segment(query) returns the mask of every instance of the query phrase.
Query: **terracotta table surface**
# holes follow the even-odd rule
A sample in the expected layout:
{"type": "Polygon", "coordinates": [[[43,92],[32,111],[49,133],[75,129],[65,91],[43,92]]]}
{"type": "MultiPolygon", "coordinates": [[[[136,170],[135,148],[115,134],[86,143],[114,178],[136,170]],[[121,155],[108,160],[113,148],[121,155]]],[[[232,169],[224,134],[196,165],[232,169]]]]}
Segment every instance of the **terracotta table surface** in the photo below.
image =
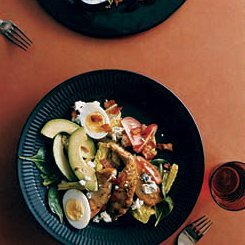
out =
{"type": "Polygon", "coordinates": [[[1,140],[0,167],[0,244],[58,244],[51,236],[44,231],[32,216],[23,200],[18,184],[16,173],[16,150],[21,130],[28,116],[38,101],[55,86],[71,77],[91,70],[111,68],[129,70],[143,74],[161,82],[178,96],[190,110],[199,128],[202,137],[205,155],[205,175],[203,187],[197,203],[185,223],[168,239],[161,244],[172,245],[179,231],[188,223],[203,214],[210,216],[214,222],[213,228],[202,239],[199,244],[228,245],[233,244],[240,245],[245,244],[245,235],[244,231],[245,219],[245,211],[235,212],[225,211],[216,205],[210,196],[208,185],[208,177],[211,169],[220,163],[232,160],[245,161],[245,35],[245,2],[241,0],[234,1],[226,0],[219,1],[207,0],[189,0],[170,18],[160,25],[146,32],[124,38],[119,38],[111,40],[98,39],[85,36],[72,31],[61,25],[53,19],[33,0],[0,0],[0,19],[12,19],[33,39],[33,45],[28,52],[24,52],[0,36],[0,132],[1,140]]]}

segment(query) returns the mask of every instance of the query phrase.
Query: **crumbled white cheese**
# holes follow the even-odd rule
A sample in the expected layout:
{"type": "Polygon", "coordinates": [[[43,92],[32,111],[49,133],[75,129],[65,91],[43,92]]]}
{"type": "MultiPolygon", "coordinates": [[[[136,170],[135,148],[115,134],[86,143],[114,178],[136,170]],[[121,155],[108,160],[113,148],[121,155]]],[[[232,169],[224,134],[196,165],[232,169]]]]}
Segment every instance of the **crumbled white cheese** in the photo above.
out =
{"type": "Polygon", "coordinates": [[[157,192],[158,187],[154,181],[151,182],[146,184],[142,184],[142,189],[145,194],[149,194],[157,192]]]}
{"type": "Polygon", "coordinates": [[[100,218],[98,215],[93,218],[93,222],[98,223],[99,223],[101,219],[100,218]]]}
{"type": "Polygon", "coordinates": [[[94,217],[93,222],[99,223],[102,219],[103,221],[109,223],[107,222],[112,222],[112,219],[110,215],[105,211],[103,212],[102,212],[98,215],[94,217]]]}
{"type": "Polygon", "coordinates": [[[144,201],[139,199],[138,197],[133,203],[131,207],[132,210],[140,209],[140,208],[144,203],[144,201]]]}
{"type": "Polygon", "coordinates": [[[80,101],[76,101],[74,104],[74,110],[78,111],[84,106],[85,102],[80,101]]]}
{"type": "Polygon", "coordinates": [[[92,193],[91,192],[87,192],[86,195],[88,199],[91,199],[92,197],[92,193]]]}
{"type": "Polygon", "coordinates": [[[149,174],[143,173],[140,177],[141,180],[144,181],[144,184],[142,184],[142,189],[145,194],[149,194],[157,192],[158,188],[157,184],[152,180],[151,176],[147,175],[149,174]]]}
{"type": "Polygon", "coordinates": [[[100,215],[101,219],[105,222],[112,222],[112,219],[110,215],[105,211],[103,212],[101,212],[100,215]]]}
{"type": "Polygon", "coordinates": [[[84,180],[80,180],[79,183],[80,185],[85,186],[86,185],[86,181],[84,180]]]}
{"type": "Polygon", "coordinates": [[[91,179],[91,177],[90,176],[86,176],[84,177],[85,181],[90,181],[91,179]]]}
{"type": "Polygon", "coordinates": [[[118,141],[116,140],[122,137],[122,134],[124,130],[124,129],[125,128],[116,126],[112,128],[112,134],[111,135],[113,140],[116,141],[118,141]]]}
{"type": "MultiPolygon", "coordinates": [[[[74,104],[74,108],[73,106],[74,110],[75,110],[81,113],[82,108],[87,104],[88,104],[88,103],[80,101],[76,101],[74,104]]],[[[96,101],[92,102],[89,102],[89,104],[93,104],[94,106],[98,106],[99,107],[100,106],[100,102],[96,101]]]]}
{"type": "Polygon", "coordinates": [[[116,189],[114,190],[116,190],[120,189],[119,188],[118,184],[117,186],[116,184],[114,188],[116,189]]]}
{"type": "Polygon", "coordinates": [[[93,161],[88,161],[87,163],[90,167],[95,168],[96,165],[95,164],[93,161]]]}

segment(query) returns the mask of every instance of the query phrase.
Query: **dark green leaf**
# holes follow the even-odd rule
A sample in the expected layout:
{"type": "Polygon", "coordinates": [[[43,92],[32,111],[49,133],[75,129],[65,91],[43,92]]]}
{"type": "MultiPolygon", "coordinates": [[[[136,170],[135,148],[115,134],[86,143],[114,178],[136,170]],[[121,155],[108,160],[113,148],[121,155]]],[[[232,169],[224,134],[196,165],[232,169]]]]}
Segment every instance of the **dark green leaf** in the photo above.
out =
{"type": "Polygon", "coordinates": [[[155,207],[155,211],[156,219],[157,219],[155,223],[155,226],[157,226],[161,220],[162,220],[173,210],[174,204],[172,199],[169,196],[165,198],[163,202],[159,204],[155,207]]]}
{"type": "Polygon", "coordinates": [[[59,176],[58,176],[55,174],[50,175],[46,175],[41,173],[40,175],[43,179],[43,184],[44,186],[48,186],[52,184],[58,184],[56,183],[60,182],[60,180],[59,176]]]}
{"type": "Polygon", "coordinates": [[[161,175],[162,177],[163,175],[163,164],[159,164],[159,167],[158,168],[161,175]]]}
{"type": "Polygon", "coordinates": [[[46,152],[44,147],[42,147],[38,150],[37,154],[29,157],[19,156],[20,159],[26,160],[34,162],[36,166],[39,170],[42,173],[46,175],[50,175],[51,173],[50,169],[46,162],[46,152]]]}
{"type": "Polygon", "coordinates": [[[50,185],[48,192],[48,203],[51,211],[59,217],[61,223],[63,223],[63,212],[59,201],[59,197],[58,192],[56,188],[57,187],[51,186],[50,185]]]}
{"type": "Polygon", "coordinates": [[[167,160],[158,158],[159,159],[155,159],[151,160],[151,162],[153,165],[157,165],[167,163],[169,163],[167,160]]]}

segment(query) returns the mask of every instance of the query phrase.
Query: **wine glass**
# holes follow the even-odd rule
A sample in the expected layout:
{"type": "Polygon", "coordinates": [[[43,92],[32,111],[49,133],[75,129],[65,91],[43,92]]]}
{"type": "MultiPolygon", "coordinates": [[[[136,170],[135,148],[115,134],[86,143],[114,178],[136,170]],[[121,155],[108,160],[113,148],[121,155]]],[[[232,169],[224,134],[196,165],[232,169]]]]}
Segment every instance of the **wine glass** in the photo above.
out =
{"type": "Polygon", "coordinates": [[[216,203],[223,208],[227,210],[234,211],[241,210],[245,208],[245,163],[237,161],[231,161],[233,162],[228,162],[221,165],[214,169],[211,174],[209,181],[209,185],[211,194],[216,203]]]}

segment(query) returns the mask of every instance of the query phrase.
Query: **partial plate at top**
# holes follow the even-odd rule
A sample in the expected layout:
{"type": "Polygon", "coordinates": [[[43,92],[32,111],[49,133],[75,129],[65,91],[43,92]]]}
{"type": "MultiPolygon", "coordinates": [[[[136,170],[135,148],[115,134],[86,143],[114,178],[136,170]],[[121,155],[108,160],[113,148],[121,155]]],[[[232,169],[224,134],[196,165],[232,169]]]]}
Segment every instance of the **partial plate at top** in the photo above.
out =
{"type": "Polygon", "coordinates": [[[138,33],[149,29],[163,22],[177,10],[186,0],[148,0],[146,5],[139,1],[135,3],[135,0],[126,0],[117,6],[113,6],[109,9],[104,7],[85,7],[80,5],[77,0],[38,0],[42,7],[52,16],[58,21],[73,30],[90,36],[107,38],[118,37],[138,33]]]}

